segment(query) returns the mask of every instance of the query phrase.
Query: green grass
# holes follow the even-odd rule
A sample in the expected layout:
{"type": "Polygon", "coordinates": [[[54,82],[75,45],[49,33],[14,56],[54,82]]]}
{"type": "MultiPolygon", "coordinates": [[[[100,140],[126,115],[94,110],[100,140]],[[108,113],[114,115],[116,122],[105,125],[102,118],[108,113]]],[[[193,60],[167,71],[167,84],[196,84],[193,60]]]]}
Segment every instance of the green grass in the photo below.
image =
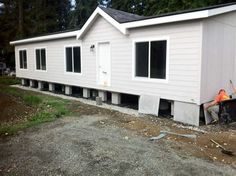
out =
{"type": "Polygon", "coordinates": [[[0,84],[9,85],[20,84],[20,79],[12,77],[2,76],[0,76],[0,84]]]}
{"type": "Polygon", "coordinates": [[[7,77],[7,81],[3,81],[3,78],[0,78],[0,83],[5,86],[0,86],[0,93],[2,93],[10,95],[18,98],[22,100],[21,101],[27,105],[32,107],[38,109],[35,114],[34,114],[25,121],[15,124],[6,123],[2,124],[0,122],[0,135],[2,135],[6,134],[11,135],[15,134],[19,131],[23,130],[30,127],[36,126],[43,123],[53,121],[61,117],[69,114],[68,108],[67,108],[70,103],[70,101],[59,98],[41,94],[29,91],[27,91],[12,87],[9,87],[10,84],[14,82],[15,81],[11,81],[7,77]]]}
{"type": "Polygon", "coordinates": [[[68,102],[55,98],[53,101],[54,102],[45,102],[42,100],[43,101],[39,104],[38,104],[40,108],[40,111],[38,112],[30,118],[27,121],[16,124],[10,125],[12,124],[1,124],[0,127],[0,135],[3,135],[7,133],[8,135],[12,135],[17,133],[18,131],[23,130],[30,127],[36,126],[43,123],[47,122],[51,122],[61,117],[69,114],[69,112],[67,109],[68,102]]]}
{"type": "Polygon", "coordinates": [[[23,98],[24,102],[28,105],[33,105],[34,106],[39,104],[43,102],[41,101],[43,101],[41,97],[33,95],[27,95],[23,96],[23,98]]]}

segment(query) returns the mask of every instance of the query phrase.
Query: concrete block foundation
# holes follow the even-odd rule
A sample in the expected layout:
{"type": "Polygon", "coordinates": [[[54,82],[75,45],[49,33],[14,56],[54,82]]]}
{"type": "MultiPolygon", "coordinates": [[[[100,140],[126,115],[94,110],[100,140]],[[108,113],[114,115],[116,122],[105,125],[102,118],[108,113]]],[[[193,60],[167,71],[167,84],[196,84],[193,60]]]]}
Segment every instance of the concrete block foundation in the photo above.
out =
{"type": "Polygon", "coordinates": [[[139,110],[138,108],[139,113],[145,114],[149,114],[158,116],[159,110],[160,101],[160,97],[151,95],[141,95],[139,99],[139,110]]]}
{"type": "Polygon", "coordinates": [[[101,97],[101,98],[103,102],[106,101],[107,101],[107,92],[103,91],[98,91],[98,96],[101,97]]]}
{"type": "Polygon", "coordinates": [[[119,93],[115,93],[113,92],[111,96],[112,105],[113,104],[117,105],[121,104],[121,95],[119,93]]]}
{"type": "Polygon", "coordinates": [[[67,95],[71,95],[72,93],[72,87],[70,86],[65,86],[65,94],[67,95]]]}
{"type": "Polygon", "coordinates": [[[30,82],[30,87],[34,88],[35,86],[36,88],[36,82],[34,80],[30,80],[29,84],[30,82]]]}
{"type": "Polygon", "coordinates": [[[38,81],[38,90],[43,90],[43,82],[42,81],[38,81]]]}
{"type": "Polygon", "coordinates": [[[176,101],[174,103],[174,120],[180,122],[192,125],[199,126],[200,108],[200,106],[195,104],[188,103],[176,101]]]}
{"type": "Polygon", "coordinates": [[[55,90],[55,84],[51,83],[49,83],[49,91],[54,92],[55,90]]]}
{"type": "Polygon", "coordinates": [[[27,85],[27,83],[26,79],[23,79],[22,77],[21,82],[22,87],[23,86],[27,85]]]}
{"type": "Polygon", "coordinates": [[[90,98],[90,89],[84,88],[83,89],[83,97],[86,98],[90,98]]]}

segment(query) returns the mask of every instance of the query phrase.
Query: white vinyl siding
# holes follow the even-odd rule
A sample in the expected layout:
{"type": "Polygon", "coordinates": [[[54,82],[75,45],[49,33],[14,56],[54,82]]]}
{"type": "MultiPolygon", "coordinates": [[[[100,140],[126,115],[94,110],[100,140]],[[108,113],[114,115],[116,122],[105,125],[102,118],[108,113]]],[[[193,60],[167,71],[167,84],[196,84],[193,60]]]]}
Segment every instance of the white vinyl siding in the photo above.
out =
{"type": "Polygon", "coordinates": [[[229,82],[231,79],[236,85],[236,12],[230,12],[232,13],[225,14],[215,17],[204,20],[203,25],[203,31],[202,62],[201,87],[201,98],[200,102],[205,103],[212,100],[215,96],[218,91],[222,88],[226,90],[228,94],[232,94],[233,90],[229,82]]]}
{"type": "Polygon", "coordinates": [[[16,69],[17,76],[32,79],[90,88],[137,95],[146,94],[159,96],[164,99],[174,100],[194,103],[198,103],[200,91],[200,78],[201,24],[199,21],[193,22],[190,21],[186,22],[140,28],[134,29],[130,29],[129,35],[124,35],[109,23],[101,17],[98,17],[82,39],[82,46],[81,41],[74,38],[69,38],[47,41],[16,46],[16,50],[20,47],[27,47],[28,57],[33,59],[34,47],[47,46],[47,72],[38,72],[34,70],[36,64],[30,60],[28,62],[28,74],[19,69],[18,64],[16,69]],[[169,50],[169,62],[167,65],[167,70],[168,82],[137,80],[133,79],[134,74],[133,42],[141,37],[146,39],[159,38],[164,36],[168,36],[169,50]],[[97,77],[98,73],[97,66],[97,44],[102,42],[109,42],[111,55],[111,86],[106,87],[97,85],[97,77]],[[65,74],[65,45],[81,45],[81,61],[82,65],[81,70],[81,74],[65,74]],[[93,44],[95,47],[94,51],[89,50],[93,44]]]}

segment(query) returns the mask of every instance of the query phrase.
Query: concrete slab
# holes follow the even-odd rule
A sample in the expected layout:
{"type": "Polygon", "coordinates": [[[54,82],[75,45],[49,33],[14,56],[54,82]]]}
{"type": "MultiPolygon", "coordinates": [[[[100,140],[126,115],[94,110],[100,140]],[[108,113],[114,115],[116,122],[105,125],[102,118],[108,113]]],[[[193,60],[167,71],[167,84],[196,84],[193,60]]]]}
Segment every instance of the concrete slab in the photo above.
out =
{"type": "Polygon", "coordinates": [[[187,124],[198,126],[199,126],[200,107],[199,105],[188,103],[176,101],[174,103],[174,120],[180,122],[187,124]]]}
{"type": "Polygon", "coordinates": [[[158,116],[159,110],[160,101],[160,97],[159,96],[149,95],[141,95],[139,101],[139,110],[138,108],[139,113],[145,114],[149,114],[158,116]]]}

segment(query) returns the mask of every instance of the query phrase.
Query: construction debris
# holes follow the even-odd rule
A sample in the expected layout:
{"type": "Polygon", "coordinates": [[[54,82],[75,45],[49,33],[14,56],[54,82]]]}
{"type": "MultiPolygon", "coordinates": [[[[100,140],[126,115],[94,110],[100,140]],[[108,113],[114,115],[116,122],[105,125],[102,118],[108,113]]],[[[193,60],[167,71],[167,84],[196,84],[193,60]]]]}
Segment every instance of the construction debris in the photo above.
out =
{"type": "Polygon", "coordinates": [[[168,134],[164,133],[161,133],[159,136],[150,138],[149,141],[150,141],[158,140],[166,136],[168,134]]]}
{"type": "Polygon", "coordinates": [[[180,134],[172,132],[166,131],[160,131],[160,135],[159,136],[150,138],[149,141],[159,140],[160,139],[164,137],[168,134],[174,135],[178,136],[183,137],[194,139],[196,139],[197,136],[194,134],[180,134]]]}
{"type": "Polygon", "coordinates": [[[234,152],[226,149],[221,145],[212,139],[210,141],[215,144],[217,145],[215,146],[221,148],[221,152],[228,155],[233,156],[234,154],[232,153],[234,152]]]}

